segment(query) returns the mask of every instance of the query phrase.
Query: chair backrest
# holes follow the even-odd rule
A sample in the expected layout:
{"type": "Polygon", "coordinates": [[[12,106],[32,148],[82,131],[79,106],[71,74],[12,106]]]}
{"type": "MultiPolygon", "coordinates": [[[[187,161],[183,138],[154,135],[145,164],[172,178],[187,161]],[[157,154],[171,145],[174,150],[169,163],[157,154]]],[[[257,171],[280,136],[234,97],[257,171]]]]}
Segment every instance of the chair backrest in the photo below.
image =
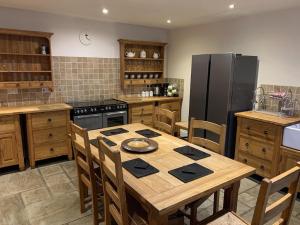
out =
{"type": "Polygon", "coordinates": [[[225,149],[226,128],[226,125],[219,125],[208,121],[198,120],[191,118],[191,120],[189,126],[189,139],[188,137],[189,142],[203,147],[213,151],[222,155],[224,155],[225,149]],[[199,137],[197,137],[193,134],[195,133],[195,129],[200,129],[204,130],[209,131],[218,135],[219,137],[219,142],[215,142],[211,140],[205,138],[199,137]]]}
{"type": "Polygon", "coordinates": [[[87,187],[91,187],[93,192],[93,190],[96,186],[96,178],[95,176],[93,163],[90,145],[87,130],[78,126],[71,121],[70,123],[71,137],[73,150],[78,171],[78,179],[80,179],[87,187]]]}
{"type": "Polygon", "coordinates": [[[153,118],[153,122],[154,128],[168,133],[172,135],[174,135],[175,128],[176,112],[174,111],[170,111],[170,110],[158,107],[155,107],[153,118]]]}
{"type": "Polygon", "coordinates": [[[123,176],[121,159],[120,152],[116,147],[110,147],[105,143],[101,137],[98,137],[99,147],[99,152],[100,164],[102,175],[104,196],[105,216],[106,224],[111,224],[111,218],[113,218],[118,225],[129,225],[128,216],[128,212],[126,200],[126,195],[124,181],[123,176]]]}
{"type": "Polygon", "coordinates": [[[297,189],[300,184],[300,162],[296,167],[295,167],[271,179],[266,178],[262,181],[261,186],[258,197],[254,214],[251,225],[260,225],[264,224],[277,216],[281,214],[280,218],[273,224],[282,224],[286,225],[290,223],[289,222],[294,204],[297,194],[297,189]],[[279,191],[287,186],[288,189],[288,193],[281,197],[275,202],[268,205],[268,200],[271,195],[279,191]]]}

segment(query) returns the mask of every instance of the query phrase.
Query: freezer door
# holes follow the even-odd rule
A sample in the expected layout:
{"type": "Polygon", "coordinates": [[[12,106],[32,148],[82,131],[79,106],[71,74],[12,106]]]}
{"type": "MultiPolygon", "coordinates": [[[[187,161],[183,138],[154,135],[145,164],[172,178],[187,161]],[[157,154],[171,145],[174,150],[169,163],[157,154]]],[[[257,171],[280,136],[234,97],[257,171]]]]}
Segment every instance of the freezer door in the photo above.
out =
{"type": "Polygon", "coordinates": [[[230,107],[231,101],[231,87],[233,60],[233,54],[216,54],[211,56],[211,63],[209,83],[208,97],[207,114],[207,119],[208,121],[220,124],[227,124],[227,114],[230,107]]]}
{"type": "Polygon", "coordinates": [[[192,71],[191,76],[190,95],[190,99],[189,118],[194,117],[197,119],[205,119],[206,112],[207,90],[208,79],[209,73],[210,55],[194,55],[192,58],[192,71]]]}
{"type": "MultiPolygon", "coordinates": [[[[192,116],[193,117],[197,119],[206,120],[206,111],[207,93],[207,89],[209,73],[210,61],[210,55],[194,55],[192,58],[191,84],[190,87],[190,95],[189,116],[189,120],[192,116]]],[[[202,130],[194,132],[196,133],[194,134],[198,136],[203,136],[203,133],[204,134],[202,130]]]]}

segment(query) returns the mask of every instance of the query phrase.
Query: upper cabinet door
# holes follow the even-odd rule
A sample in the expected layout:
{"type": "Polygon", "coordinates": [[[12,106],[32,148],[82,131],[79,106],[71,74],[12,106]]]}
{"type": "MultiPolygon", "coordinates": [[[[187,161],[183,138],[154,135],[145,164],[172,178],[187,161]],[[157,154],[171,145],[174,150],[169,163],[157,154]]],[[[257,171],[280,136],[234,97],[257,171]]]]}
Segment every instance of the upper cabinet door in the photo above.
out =
{"type": "Polygon", "coordinates": [[[230,103],[231,97],[231,87],[233,60],[233,54],[216,54],[211,56],[210,76],[209,81],[208,101],[207,112],[207,120],[215,123],[222,124],[227,124],[227,117],[228,111],[230,107],[231,101],[230,103]]]}
{"type": "Polygon", "coordinates": [[[16,138],[14,134],[12,133],[10,134],[6,134],[0,135],[0,167],[8,166],[17,164],[18,162],[17,146],[16,142],[16,138]]]}

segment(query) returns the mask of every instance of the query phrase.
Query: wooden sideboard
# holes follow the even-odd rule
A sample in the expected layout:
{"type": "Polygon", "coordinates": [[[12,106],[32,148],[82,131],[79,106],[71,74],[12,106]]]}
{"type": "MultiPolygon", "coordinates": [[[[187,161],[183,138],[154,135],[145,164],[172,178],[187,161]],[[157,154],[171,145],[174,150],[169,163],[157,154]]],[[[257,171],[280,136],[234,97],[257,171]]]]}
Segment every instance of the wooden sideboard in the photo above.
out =
{"type": "Polygon", "coordinates": [[[237,130],[235,159],[256,168],[256,172],[259,176],[270,178],[275,176],[282,172],[286,171],[288,167],[281,165],[287,160],[284,160],[284,156],[290,155],[282,150],[282,145],[283,131],[285,127],[295,124],[300,122],[300,118],[286,118],[253,111],[236,113],[238,123],[237,130]]]}
{"type": "Polygon", "coordinates": [[[131,123],[141,123],[150,126],[154,125],[153,124],[153,119],[154,107],[157,106],[171,110],[177,112],[177,117],[176,121],[180,121],[181,117],[181,112],[182,98],[180,97],[147,97],[143,98],[139,97],[120,97],[116,99],[123,101],[127,103],[129,107],[128,112],[128,122],[131,123]]]}
{"type": "Polygon", "coordinates": [[[46,159],[63,155],[67,155],[71,160],[72,156],[71,144],[68,135],[69,130],[68,122],[70,119],[70,112],[71,106],[64,104],[48,104],[44,105],[38,105],[14,107],[1,107],[0,112],[0,149],[1,153],[0,158],[0,167],[4,167],[14,165],[19,165],[20,169],[24,169],[24,161],[20,123],[20,114],[26,114],[26,123],[28,146],[30,166],[34,169],[36,161],[46,159]]]}
{"type": "Polygon", "coordinates": [[[23,148],[21,134],[20,124],[20,120],[19,115],[9,115],[5,116],[1,116],[0,119],[0,168],[6,167],[9,166],[18,165],[20,170],[24,170],[25,166],[24,163],[23,148]]]}

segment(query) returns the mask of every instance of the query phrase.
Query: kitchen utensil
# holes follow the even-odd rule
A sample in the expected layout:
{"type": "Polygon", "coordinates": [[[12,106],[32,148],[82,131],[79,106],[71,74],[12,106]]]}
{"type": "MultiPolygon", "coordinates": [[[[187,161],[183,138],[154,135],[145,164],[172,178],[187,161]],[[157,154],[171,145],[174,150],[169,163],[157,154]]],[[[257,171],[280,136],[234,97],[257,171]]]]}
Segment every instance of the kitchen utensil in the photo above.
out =
{"type": "Polygon", "coordinates": [[[126,51],[125,54],[126,57],[131,58],[135,57],[135,52],[128,50],[130,51],[126,51]]]}
{"type": "Polygon", "coordinates": [[[158,148],[158,143],[155,141],[151,139],[145,138],[129,138],[131,139],[124,140],[121,144],[122,149],[126,150],[124,151],[143,153],[152,152],[158,148]]]}
{"type": "Polygon", "coordinates": [[[140,58],[146,58],[146,51],[145,50],[141,50],[140,54],[140,58]]]}
{"type": "Polygon", "coordinates": [[[160,54],[156,52],[153,53],[153,58],[156,59],[158,59],[160,56],[160,54]]]}

